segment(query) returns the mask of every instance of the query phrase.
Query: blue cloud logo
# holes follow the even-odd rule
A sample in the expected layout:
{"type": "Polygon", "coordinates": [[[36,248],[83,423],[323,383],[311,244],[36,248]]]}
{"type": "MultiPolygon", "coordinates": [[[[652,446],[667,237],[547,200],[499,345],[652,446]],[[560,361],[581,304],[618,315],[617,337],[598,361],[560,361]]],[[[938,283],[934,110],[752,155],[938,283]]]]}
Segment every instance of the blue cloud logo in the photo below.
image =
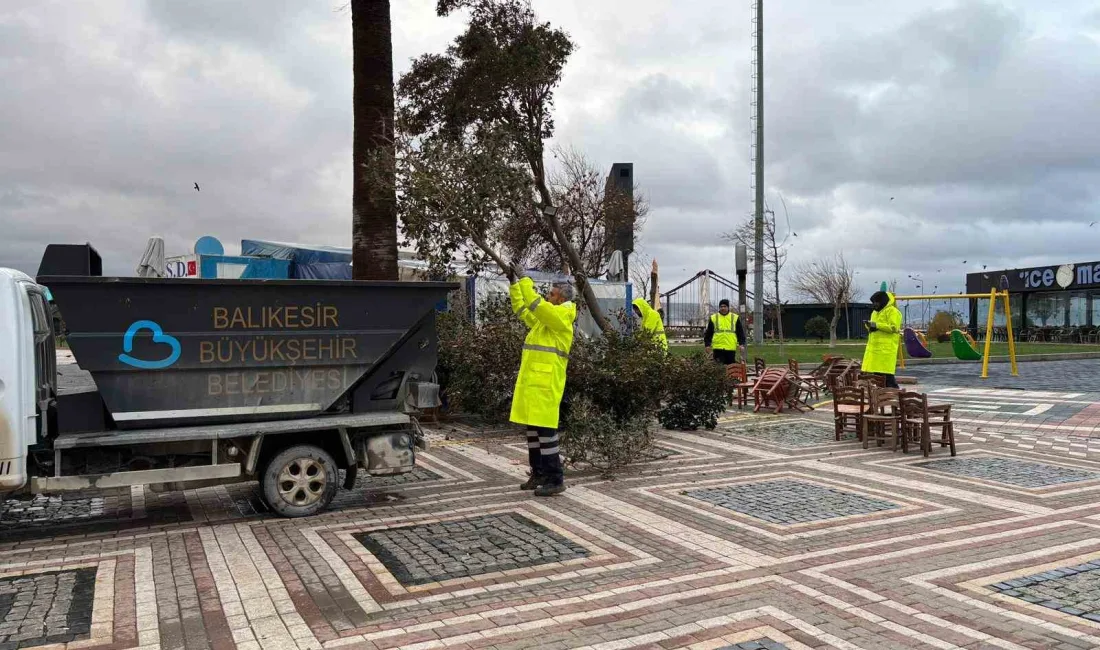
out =
{"type": "Polygon", "coordinates": [[[164,369],[172,365],[179,359],[181,352],[181,346],[178,339],[164,333],[162,328],[156,321],[142,320],[133,323],[128,329],[124,336],[123,347],[124,353],[119,355],[119,360],[123,363],[139,369],[150,370],[164,369]],[[148,330],[153,333],[152,342],[167,344],[171,349],[171,355],[159,361],[149,361],[132,357],[129,353],[133,352],[133,344],[135,335],[142,330],[148,330]]]}

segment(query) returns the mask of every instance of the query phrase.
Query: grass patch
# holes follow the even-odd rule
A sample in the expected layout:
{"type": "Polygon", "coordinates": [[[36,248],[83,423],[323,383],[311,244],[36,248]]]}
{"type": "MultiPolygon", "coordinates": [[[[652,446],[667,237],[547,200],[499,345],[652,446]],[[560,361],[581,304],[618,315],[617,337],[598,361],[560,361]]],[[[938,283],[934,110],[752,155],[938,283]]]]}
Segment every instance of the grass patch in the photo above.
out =
{"type": "MultiPolygon", "coordinates": [[[[853,343],[841,342],[834,348],[829,348],[828,344],[794,342],[785,344],[785,354],[781,354],[779,344],[766,344],[762,346],[749,346],[747,350],[750,358],[761,357],[770,365],[783,364],[791,357],[802,363],[820,363],[824,354],[836,354],[851,358],[862,358],[865,342],[853,343]]],[[[1030,355],[1092,352],[1100,354],[1100,345],[1085,344],[1025,343],[1017,343],[1017,356],[1030,355]]],[[[699,343],[679,345],[672,342],[669,353],[684,356],[703,351],[703,346],[699,343]]],[[[955,358],[950,343],[929,343],[934,358],[955,358]]],[[[1008,343],[993,343],[991,352],[992,356],[1008,356],[1008,343]]],[[[979,343],[979,352],[983,349],[979,343]]]]}

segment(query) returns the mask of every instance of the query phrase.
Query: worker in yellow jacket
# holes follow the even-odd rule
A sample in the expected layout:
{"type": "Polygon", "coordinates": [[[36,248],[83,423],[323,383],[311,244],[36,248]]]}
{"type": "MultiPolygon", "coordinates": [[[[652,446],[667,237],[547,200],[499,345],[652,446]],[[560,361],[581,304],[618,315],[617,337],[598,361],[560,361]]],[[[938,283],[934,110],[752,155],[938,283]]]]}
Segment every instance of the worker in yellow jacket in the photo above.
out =
{"type": "Polygon", "coordinates": [[[536,496],[551,496],[565,491],[558,435],[560,407],[565,387],[568,362],[573,340],[577,309],[573,301],[573,287],[567,283],[554,284],[547,298],[543,299],[536,291],[532,280],[524,274],[522,267],[515,263],[510,270],[510,298],[513,311],[529,329],[524,342],[521,363],[511,406],[510,422],[527,426],[528,453],[531,470],[530,478],[520,486],[522,490],[535,490],[536,496]]]}
{"type": "Polygon", "coordinates": [[[652,307],[648,304],[644,298],[639,297],[632,301],[633,309],[636,316],[641,319],[641,325],[644,330],[652,334],[664,350],[668,351],[668,343],[663,324],[661,315],[652,307]]]}
{"type": "Polygon", "coordinates": [[[746,359],[744,343],[746,339],[745,330],[737,313],[731,311],[729,299],[722,299],[719,304],[719,311],[709,317],[707,327],[704,333],[704,346],[707,355],[713,354],[714,361],[726,365],[737,363],[737,352],[740,351],[742,359],[746,359]]]}
{"type": "Polygon", "coordinates": [[[868,332],[868,339],[861,367],[863,372],[885,376],[887,387],[898,388],[895,374],[902,329],[902,314],[896,306],[895,295],[885,291],[879,291],[871,296],[871,302],[874,308],[869,321],[865,321],[864,325],[868,332]]]}

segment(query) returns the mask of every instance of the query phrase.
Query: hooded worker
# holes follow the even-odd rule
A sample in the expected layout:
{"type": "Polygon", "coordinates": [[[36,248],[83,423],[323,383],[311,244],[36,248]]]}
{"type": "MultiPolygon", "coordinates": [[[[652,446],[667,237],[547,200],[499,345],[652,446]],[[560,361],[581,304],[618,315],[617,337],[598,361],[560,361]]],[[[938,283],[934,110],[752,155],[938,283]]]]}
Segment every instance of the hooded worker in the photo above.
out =
{"type": "Polygon", "coordinates": [[[633,309],[634,313],[641,319],[641,325],[644,330],[652,334],[666,352],[668,348],[668,343],[660,313],[648,304],[644,298],[639,297],[632,301],[633,309]]]}
{"type": "Polygon", "coordinates": [[[704,344],[707,354],[713,353],[714,360],[725,365],[737,363],[737,353],[739,349],[744,359],[745,354],[744,343],[746,336],[744,328],[738,314],[731,311],[729,299],[722,299],[719,303],[719,311],[708,318],[708,324],[704,334],[704,344]]]}
{"type": "Polygon", "coordinates": [[[884,291],[878,291],[871,296],[871,302],[874,308],[869,321],[865,321],[864,325],[868,332],[868,339],[861,367],[863,372],[885,376],[887,387],[898,388],[895,373],[901,336],[902,314],[896,306],[894,294],[884,291]]]}
{"type": "Polygon", "coordinates": [[[528,455],[531,472],[529,479],[521,485],[521,490],[535,490],[536,496],[551,496],[565,491],[558,435],[561,403],[565,388],[567,367],[573,341],[577,309],[573,301],[573,287],[568,283],[555,283],[546,299],[538,295],[532,281],[518,264],[511,267],[509,275],[511,283],[509,291],[513,311],[529,329],[524,342],[520,368],[515,386],[510,415],[510,422],[527,426],[528,455]]]}

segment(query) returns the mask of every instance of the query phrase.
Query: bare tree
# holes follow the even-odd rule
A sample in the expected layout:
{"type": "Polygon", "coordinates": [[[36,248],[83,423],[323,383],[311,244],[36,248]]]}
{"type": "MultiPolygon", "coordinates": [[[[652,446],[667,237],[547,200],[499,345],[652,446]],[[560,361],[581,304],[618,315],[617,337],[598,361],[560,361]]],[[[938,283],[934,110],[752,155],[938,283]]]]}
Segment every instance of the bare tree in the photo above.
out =
{"type": "Polygon", "coordinates": [[[643,254],[636,252],[630,258],[630,279],[633,285],[635,297],[642,297],[652,304],[653,296],[653,291],[658,289],[653,282],[656,271],[656,261],[643,254]]]}
{"type": "MultiPolygon", "coordinates": [[[[780,274],[786,263],[788,242],[793,233],[789,225],[789,216],[784,200],[780,197],[785,212],[786,224],[785,230],[778,224],[774,210],[766,209],[764,216],[764,265],[766,279],[771,280],[772,286],[765,296],[753,298],[765,300],[765,307],[767,312],[769,303],[775,305],[772,309],[777,327],[778,340],[782,343],[785,339],[782,324],[782,302],[780,298],[780,274]]],[[[733,243],[745,245],[748,252],[748,262],[751,269],[754,262],[755,218],[750,216],[735,230],[724,234],[722,238],[733,243]]]]}
{"type": "MultiPolygon", "coordinates": [[[[563,231],[583,264],[582,272],[589,277],[599,277],[607,274],[609,258],[615,247],[614,236],[615,220],[624,214],[631,215],[636,235],[640,232],[649,209],[648,200],[635,185],[633,200],[622,192],[606,190],[606,172],[576,149],[558,146],[552,150],[559,166],[552,172],[548,172],[548,181],[553,203],[558,208],[557,217],[563,231]]],[[[520,212],[520,218],[509,222],[503,236],[504,245],[513,255],[533,268],[557,272],[568,268],[568,256],[554,236],[547,221],[536,214],[520,212]]]]}
{"type": "Polygon", "coordinates": [[[854,278],[854,270],[849,264],[842,253],[838,253],[833,256],[800,263],[794,268],[794,278],[791,285],[795,292],[815,302],[833,305],[833,314],[830,323],[830,348],[835,347],[837,340],[837,326],[844,306],[851,301],[854,278]]]}

